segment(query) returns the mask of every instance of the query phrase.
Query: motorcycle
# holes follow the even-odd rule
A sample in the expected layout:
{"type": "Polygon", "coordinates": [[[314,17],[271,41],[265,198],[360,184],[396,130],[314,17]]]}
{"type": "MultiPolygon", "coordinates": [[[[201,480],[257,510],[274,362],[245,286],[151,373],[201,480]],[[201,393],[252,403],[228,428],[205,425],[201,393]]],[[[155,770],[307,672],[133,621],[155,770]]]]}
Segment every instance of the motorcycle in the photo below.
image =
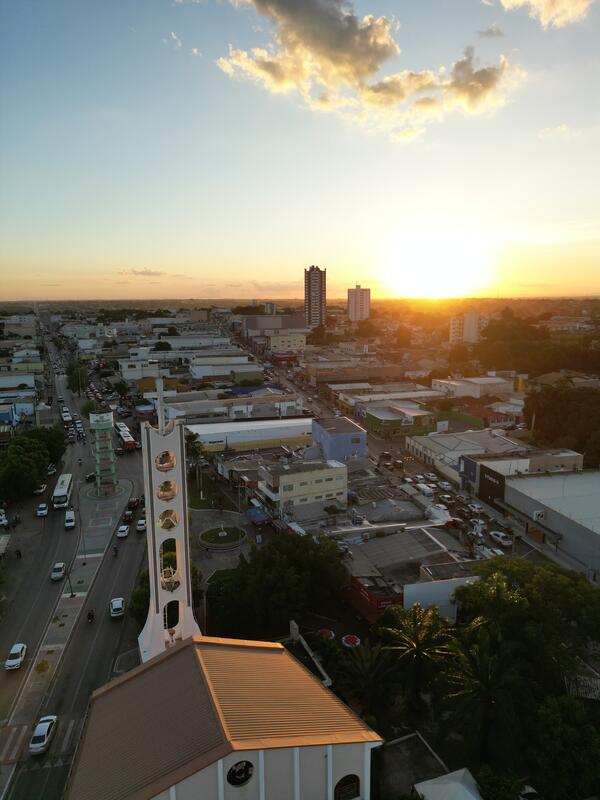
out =
{"type": "Polygon", "coordinates": [[[116,545],[113,545],[112,550],[113,556],[116,557],[118,553],[118,549],[116,545]]]}
{"type": "Polygon", "coordinates": [[[93,610],[90,610],[87,615],[87,619],[88,623],[92,623],[94,620],[94,614],[93,610]]]}

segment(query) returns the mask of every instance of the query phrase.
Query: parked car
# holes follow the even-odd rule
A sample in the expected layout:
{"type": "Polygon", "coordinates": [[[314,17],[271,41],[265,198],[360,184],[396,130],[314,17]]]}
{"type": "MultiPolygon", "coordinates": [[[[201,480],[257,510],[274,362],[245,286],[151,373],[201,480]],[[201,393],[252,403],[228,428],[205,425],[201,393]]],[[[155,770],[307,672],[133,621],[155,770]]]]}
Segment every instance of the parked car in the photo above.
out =
{"type": "Polygon", "coordinates": [[[136,531],[139,532],[145,532],[146,530],[146,519],[144,518],[139,518],[136,524],[136,531]]]}
{"type": "Polygon", "coordinates": [[[53,464],[49,464],[47,470],[47,474],[48,476],[52,476],[56,474],[57,473],[57,469],[55,465],[53,464]]]}
{"type": "Polygon", "coordinates": [[[123,524],[117,528],[116,537],[119,538],[126,538],[128,535],[130,530],[129,525],[123,524]]]}
{"type": "Polygon", "coordinates": [[[133,520],[133,512],[130,510],[126,510],[123,515],[123,523],[131,523],[133,520]]]}
{"type": "Polygon", "coordinates": [[[43,483],[45,484],[40,484],[33,492],[34,495],[39,495],[43,494],[46,490],[47,488],[47,484],[43,483]]]}
{"type": "Polygon", "coordinates": [[[27,645],[23,643],[17,643],[13,645],[5,662],[5,670],[12,670],[19,669],[22,665],[25,659],[27,651],[27,645]]]}
{"type": "Polygon", "coordinates": [[[125,608],[125,603],[123,597],[118,597],[110,600],[109,609],[111,618],[119,618],[124,616],[125,608]]]}
{"type": "Polygon", "coordinates": [[[47,517],[49,508],[47,503],[39,503],[36,509],[36,517],[47,517]]]}
{"type": "Polygon", "coordinates": [[[438,499],[445,503],[452,503],[454,499],[452,495],[446,494],[441,494],[438,499]]]}
{"type": "Polygon", "coordinates": [[[439,487],[444,490],[447,491],[452,491],[453,489],[452,485],[448,482],[444,481],[440,481],[439,483],[439,487]]]}
{"type": "Polygon", "coordinates": [[[416,481],[422,483],[426,482],[425,481],[425,476],[421,474],[417,474],[413,476],[415,480],[416,481]]]}
{"type": "Polygon", "coordinates": [[[489,532],[489,536],[493,541],[495,543],[503,547],[508,547],[512,546],[513,540],[511,536],[501,531],[494,530],[489,532]]]}
{"type": "Polygon", "coordinates": [[[480,544],[476,548],[477,552],[484,558],[488,559],[497,556],[502,556],[504,555],[503,551],[498,548],[485,546],[487,545],[480,544]]]}
{"type": "Polygon", "coordinates": [[[53,565],[50,577],[50,579],[54,581],[60,581],[65,577],[66,573],[66,566],[65,562],[57,562],[53,565]]]}
{"type": "Polygon", "coordinates": [[[406,476],[403,478],[403,482],[409,484],[414,484],[415,480],[411,478],[406,476]]]}
{"type": "Polygon", "coordinates": [[[437,476],[435,473],[429,472],[427,473],[425,473],[425,478],[431,481],[437,481],[437,476]]]}
{"type": "Polygon", "coordinates": [[[59,718],[55,715],[48,715],[40,718],[34,730],[29,746],[29,753],[32,755],[37,755],[45,753],[49,747],[56,730],[59,718]]]}
{"type": "Polygon", "coordinates": [[[479,514],[483,511],[483,508],[480,504],[476,503],[469,503],[467,507],[471,512],[479,514]]]}
{"type": "Polygon", "coordinates": [[[128,509],[132,510],[136,510],[139,507],[140,503],[140,499],[136,497],[131,497],[128,503],[128,509]]]}
{"type": "Polygon", "coordinates": [[[68,530],[75,528],[75,512],[71,510],[67,510],[65,513],[64,524],[64,528],[68,530]]]}

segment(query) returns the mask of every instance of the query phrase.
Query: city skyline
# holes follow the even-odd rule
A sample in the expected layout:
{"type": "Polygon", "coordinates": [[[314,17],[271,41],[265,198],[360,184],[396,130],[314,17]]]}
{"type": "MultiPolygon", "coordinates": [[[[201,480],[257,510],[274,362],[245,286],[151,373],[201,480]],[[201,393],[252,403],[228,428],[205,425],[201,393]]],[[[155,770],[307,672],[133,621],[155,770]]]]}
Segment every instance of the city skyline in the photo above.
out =
{"type": "Polygon", "coordinates": [[[218,3],[211,0],[125,0],[117,5],[24,2],[4,8],[0,46],[1,164],[0,170],[0,263],[4,300],[181,297],[302,298],[302,269],[314,262],[327,267],[329,296],[342,298],[355,283],[371,287],[373,300],[390,297],[581,296],[600,295],[600,188],[596,179],[600,121],[593,93],[600,62],[596,46],[600,33],[600,11],[595,0],[457,0],[452,4],[431,0],[396,7],[392,0],[311,0],[299,6],[286,0],[252,0],[218,3]]]}

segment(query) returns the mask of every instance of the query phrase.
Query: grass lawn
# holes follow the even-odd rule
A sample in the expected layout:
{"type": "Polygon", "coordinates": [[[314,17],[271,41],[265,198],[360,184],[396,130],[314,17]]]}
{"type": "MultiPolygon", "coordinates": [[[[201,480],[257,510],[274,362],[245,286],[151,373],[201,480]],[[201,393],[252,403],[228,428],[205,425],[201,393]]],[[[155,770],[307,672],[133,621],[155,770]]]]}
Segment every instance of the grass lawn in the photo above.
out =
{"type": "Polygon", "coordinates": [[[220,489],[218,483],[205,476],[203,477],[202,484],[203,498],[200,497],[200,490],[196,483],[195,471],[188,473],[188,503],[190,508],[221,508],[225,510],[237,510],[236,506],[220,489]]]}
{"type": "Polygon", "coordinates": [[[220,527],[211,529],[202,533],[200,537],[205,543],[230,544],[240,541],[244,536],[244,531],[237,527],[224,527],[222,530],[220,527]],[[226,536],[221,536],[222,531],[226,532],[226,536]]]}

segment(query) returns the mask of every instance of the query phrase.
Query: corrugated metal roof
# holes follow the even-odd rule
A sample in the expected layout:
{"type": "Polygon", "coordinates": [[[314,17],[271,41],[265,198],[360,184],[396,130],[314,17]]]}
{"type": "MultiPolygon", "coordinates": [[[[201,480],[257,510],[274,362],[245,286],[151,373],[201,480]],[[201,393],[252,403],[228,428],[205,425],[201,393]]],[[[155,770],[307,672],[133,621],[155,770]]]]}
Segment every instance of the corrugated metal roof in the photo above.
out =
{"type": "Polygon", "coordinates": [[[94,693],[67,796],[71,800],[147,800],[235,750],[362,742],[381,742],[380,738],[327,689],[280,644],[194,636],[94,693]]]}

